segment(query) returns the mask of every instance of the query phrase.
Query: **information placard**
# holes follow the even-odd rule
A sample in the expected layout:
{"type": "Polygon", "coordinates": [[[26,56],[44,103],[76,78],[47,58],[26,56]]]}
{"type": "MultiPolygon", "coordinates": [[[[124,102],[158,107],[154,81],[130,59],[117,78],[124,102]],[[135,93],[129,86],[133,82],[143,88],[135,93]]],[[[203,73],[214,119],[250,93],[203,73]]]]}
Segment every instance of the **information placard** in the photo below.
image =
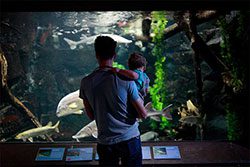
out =
{"type": "Polygon", "coordinates": [[[67,161],[92,161],[93,157],[93,148],[91,147],[87,147],[89,148],[71,148],[67,149],[66,160],[67,161]]]}
{"type": "Polygon", "coordinates": [[[153,151],[154,159],[179,159],[181,158],[180,153],[178,146],[153,146],[153,151]]]}
{"type": "Polygon", "coordinates": [[[39,148],[37,155],[35,160],[38,161],[56,161],[63,160],[63,156],[64,154],[65,148],[39,148]]]}
{"type": "Polygon", "coordinates": [[[142,159],[151,159],[152,158],[151,155],[150,146],[142,146],[142,159]]]}

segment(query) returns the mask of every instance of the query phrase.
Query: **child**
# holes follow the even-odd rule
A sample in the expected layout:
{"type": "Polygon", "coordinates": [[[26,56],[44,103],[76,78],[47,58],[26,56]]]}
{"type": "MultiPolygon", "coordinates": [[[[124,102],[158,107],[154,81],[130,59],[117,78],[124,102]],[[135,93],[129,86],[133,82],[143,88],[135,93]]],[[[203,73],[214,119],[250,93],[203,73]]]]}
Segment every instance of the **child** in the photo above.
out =
{"type": "Polygon", "coordinates": [[[135,81],[137,88],[139,92],[140,97],[144,100],[144,98],[148,92],[149,90],[149,83],[150,81],[148,77],[144,71],[146,70],[146,66],[147,62],[145,58],[139,53],[132,53],[129,58],[128,61],[129,70],[124,70],[116,68],[113,68],[113,71],[119,74],[135,81]]]}

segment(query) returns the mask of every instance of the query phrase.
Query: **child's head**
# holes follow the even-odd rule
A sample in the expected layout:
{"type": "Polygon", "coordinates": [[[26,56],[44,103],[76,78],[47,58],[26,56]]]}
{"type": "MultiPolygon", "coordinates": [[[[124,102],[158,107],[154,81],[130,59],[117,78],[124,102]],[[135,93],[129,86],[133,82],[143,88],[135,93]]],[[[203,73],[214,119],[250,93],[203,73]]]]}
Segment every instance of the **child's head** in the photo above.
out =
{"type": "Polygon", "coordinates": [[[133,70],[143,67],[144,69],[145,70],[147,62],[145,58],[146,57],[141,56],[143,55],[139,53],[132,53],[129,58],[128,61],[128,65],[130,70],[133,70]]]}

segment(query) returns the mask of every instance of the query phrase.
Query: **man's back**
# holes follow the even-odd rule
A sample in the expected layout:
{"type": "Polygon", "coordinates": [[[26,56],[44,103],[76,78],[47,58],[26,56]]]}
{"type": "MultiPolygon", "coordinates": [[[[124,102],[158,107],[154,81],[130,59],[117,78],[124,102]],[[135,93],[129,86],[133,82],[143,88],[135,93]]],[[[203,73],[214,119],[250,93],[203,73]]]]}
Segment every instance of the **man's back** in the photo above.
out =
{"type": "Polygon", "coordinates": [[[90,105],[94,112],[94,116],[97,124],[98,130],[98,138],[100,143],[105,144],[113,144],[130,139],[139,135],[138,124],[134,115],[132,111],[127,111],[127,104],[130,100],[134,101],[139,98],[138,91],[134,82],[132,81],[127,81],[123,80],[116,75],[109,71],[107,67],[103,69],[98,69],[88,76],[84,78],[81,83],[81,88],[80,97],[88,99],[90,105]]]}

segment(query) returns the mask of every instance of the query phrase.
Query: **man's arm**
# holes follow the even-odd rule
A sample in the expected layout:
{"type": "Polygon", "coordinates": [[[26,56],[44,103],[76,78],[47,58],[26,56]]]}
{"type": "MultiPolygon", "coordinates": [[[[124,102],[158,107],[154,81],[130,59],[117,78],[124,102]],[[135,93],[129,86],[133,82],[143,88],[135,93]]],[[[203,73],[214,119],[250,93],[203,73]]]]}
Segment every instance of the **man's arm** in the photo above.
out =
{"type": "Polygon", "coordinates": [[[138,100],[132,101],[132,103],[138,113],[139,118],[144,119],[147,117],[147,112],[143,104],[143,102],[140,98],[136,99],[138,100]]]}
{"type": "Polygon", "coordinates": [[[89,100],[83,99],[83,105],[84,103],[86,113],[91,120],[94,120],[93,110],[88,101],[89,100]]]}

